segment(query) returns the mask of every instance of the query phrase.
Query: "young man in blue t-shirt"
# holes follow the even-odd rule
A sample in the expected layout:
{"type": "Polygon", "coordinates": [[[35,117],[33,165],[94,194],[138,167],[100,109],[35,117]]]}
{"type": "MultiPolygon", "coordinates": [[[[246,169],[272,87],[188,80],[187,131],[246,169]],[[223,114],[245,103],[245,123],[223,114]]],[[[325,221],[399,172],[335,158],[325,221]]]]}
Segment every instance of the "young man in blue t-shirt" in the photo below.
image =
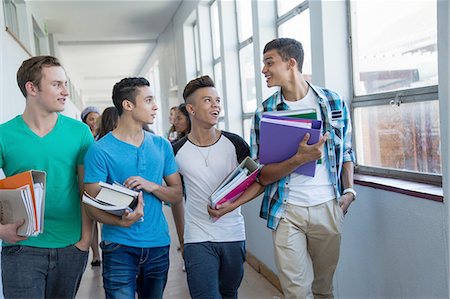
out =
{"type": "Polygon", "coordinates": [[[137,291],[139,298],[162,298],[169,266],[169,248],[170,240],[167,222],[162,211],[162,201],[172,204],[172,208],[180,211],[175,216],[182,215],[182,193],[181,182],[170,143],[166,139],[143,130],[144,125],[153,123],[158,108],[147,80],[143,78],[126,78],[115,84],[112,97],[120,116],[119,126],[90,147],[85,158],[86,171],[85,176],[86,190],[92,196],[96,196],[100,190],[99,182],[118,182],[131,189],[140,190],[139,202],[135,210],[120,217],[108,213],[90,206],[86,208],[93,219],[103,223],[101,248],[103,257],[103,279],[106,298],[134,298],[137,291]],[[163,179],[167,185],[163,187],[163,179]]]}

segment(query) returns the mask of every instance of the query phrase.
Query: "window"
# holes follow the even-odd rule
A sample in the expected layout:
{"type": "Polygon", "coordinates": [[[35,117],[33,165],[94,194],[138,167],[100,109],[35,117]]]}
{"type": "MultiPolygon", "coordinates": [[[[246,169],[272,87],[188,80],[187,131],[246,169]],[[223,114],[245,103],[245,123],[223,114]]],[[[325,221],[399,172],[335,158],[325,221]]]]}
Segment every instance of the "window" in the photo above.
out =
{"type": "Polygon", "coordinates": [[[253,44],[251,43],[240,49],[239,54],[240,65],[241,95],[244,113],[252,113],[256,110],[257,104],[256,98],[255,75],[255,71],[253,49],[253,44]]]}
{"type": "Polygon", "coordinates": [[[291,0],[277,0],[277,13],[278,17],[280,17],[285,14],[291,10],[299,4],[299,1],[291,0]]]}
{"type": "MultiPolygon", "coordinates": [[[[212,36],[213,60],[213,71],[215,86],[218,93],[219,97],[223,97],[222,72],[221,44],[220,39],[219,11],[218,9],[217,0],[210,4],[210,17],[212,29],[212,36]]],[[[221,110],[219,122],[219,127],[224,125],[225,120],[223,116],[225,112],[223,108],[223,101],[221,104],[221,110]]]]}
{"type": "Polygon", "coordinates": [[[14,34],[16,38],[20,39],[19,33],[19,29],[17,13],[17,9],[15,3],[11,0],[4,0],[3,3],[4,7],[5,23],[9,31],[14,34]]]}
{"type": "MultiPolygon", "coordinates": [[[[304,51],[304,60],[302,72],[306,80],[312,82],[311,49],[310,26],[310,17],[307,1],[300,4],[298,4],[291,10],[284,15],[278,18],[277,22],[278,28],[278,37],[286,37],[295,39],[302,43],[304,51]]],[[[297,1],[277,1],[279,7],[286,7],[297,1]]]]}
{"type": "Polygon", "coordinates": [[[351,5],[353,73],[354,98],[352,104],[356,151],[360,171],[388,176],[439,183],[442,171],[441,166],[438,91],[436,84],[438,79],[437,66],[437,26],[436,1],[385,2],[381,5],[370,1],[352,1],[351,5]]]}
{"type": "Polygon", "coordinates": [[[220,52],[221,44],[220,37],[219,16],[218,6],[217,1],[215,1],[211,4],[210,9],[210,17],[212,29],[212,38],[213,56],[214,60],[215,60],[221,56],[220,52]]]}
{"type": "Polygon", "coordinates": [[[236,0],[236,9],[238,24],[238,39],[240,43],[248,39],[253,36],[252,21],[252,1],[244,0],[236,0]]]}
{"type": "Polygon", "coordinates": [[[197,21],[196,23],[194,23],[193,27],[194,45],[195,57],[196,75],[197,77],[201,75],[201,71],[200,52],[200,45],[198,27],[197,21]]]}
{"type": "Polygon", "coordinates": [[[355,95],[360,95],[427,86],[436,85],[438,76],[437,69],[437,30],[436,1],[409,1],[408,3],[399,1],[385,2],[381,5],[373,1],[358,1],[352,3],[352,15],[355,20],[354,33],[354,59],[355,63],[354,74],[355,95]],[[379,16],[383,16],[381,22],[379,16]]]}

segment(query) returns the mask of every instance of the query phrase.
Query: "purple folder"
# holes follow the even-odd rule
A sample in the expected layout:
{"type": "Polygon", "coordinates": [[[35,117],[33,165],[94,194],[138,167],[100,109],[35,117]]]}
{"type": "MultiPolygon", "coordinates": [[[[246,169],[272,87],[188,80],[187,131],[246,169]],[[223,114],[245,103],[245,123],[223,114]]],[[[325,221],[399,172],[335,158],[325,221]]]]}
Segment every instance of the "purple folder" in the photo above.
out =
{"type": "Polygon", "coordinates": [[[321,129],[322,123],[322,121],[318,120],[305,119],[293,117],[285,116],[272,115],[266,114],[268,115],[264,115],[263,118],[277,119],[282,120],[298,122],[307,123],[311,123],[311,128],[316,129],[321,129]]]}
{"type": "MultiPolygon", "coordinates": [[[[314,144],[319,141],[321,133],[320,129],[305,128],[289,126],[281,124],[266,122],[262,120],[260,123],[260,140],[259,153],[260,163],[265,164],[276,163],[281,162],[293,156],[297,152],[299,144],[302,140],[306,133],[310,133],[310,138],[307,144],[314,144]]],[[[295,171],[296,173],[314,177],[316,165],[316,161],[312,161],[298,167],[295,171]]]]}

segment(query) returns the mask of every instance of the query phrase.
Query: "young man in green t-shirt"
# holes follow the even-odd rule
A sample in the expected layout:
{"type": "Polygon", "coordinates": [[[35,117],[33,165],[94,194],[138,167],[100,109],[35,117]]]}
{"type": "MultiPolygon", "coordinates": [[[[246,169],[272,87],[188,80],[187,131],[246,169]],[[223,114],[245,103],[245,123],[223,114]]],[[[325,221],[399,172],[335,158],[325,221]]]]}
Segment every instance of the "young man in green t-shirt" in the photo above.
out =
{"type": "Polygon", "coordinates": [[[0,238],[4,241],[1,260],[4,294],[6,298],[74,298],[86,265],[92,232],[92,222],[87,216],[81,204],[80,193],[83,188],[83,157],[93,139],[88,127],[83,123],[59,114],[63,110],[68,96],[67,79],[64,70],[57,58],[49,56],[37,56],[24,61],[17,73],[17,81],[20,89],[26,100],[25,112],[0,126],[0,165],[6,176],[11,176],[31,169],[45,171],[47,175],[46,182],[44,225],[44,232],[36,236],[24,238],[17,235],[16,230],[22,224],[0,225],[0,238]]]}

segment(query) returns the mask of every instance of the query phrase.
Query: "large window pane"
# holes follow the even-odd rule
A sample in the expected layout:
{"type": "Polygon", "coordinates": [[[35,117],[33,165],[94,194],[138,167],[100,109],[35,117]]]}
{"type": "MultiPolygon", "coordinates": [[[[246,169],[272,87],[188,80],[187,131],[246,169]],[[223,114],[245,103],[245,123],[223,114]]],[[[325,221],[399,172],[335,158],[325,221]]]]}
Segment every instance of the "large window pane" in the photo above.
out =
{"type": "Polygon", "coordinates": [[[238,34],[239,42],[241,42],[249,38],[253,35],[252,24],[252,1],[246,0],[236,0],[236,6],[238,22],[238,34]]]}
{"type": "Polygon", "coordinates": [[[217,1],[216,1],[211,4],[210,9],[211,22],[212,30],[213,55],[214,59],[218,58],[220,55],[220,49],[221,45],[220,38],[219,15],[217,1]]]}
{"type": "Polygon", "coordinates": [[[422,1],[351,1],[353,30],[355,93],[361,95],[426,86],[436,85],[438,80],[437,65],[437,27],[436,0],[422,1]]]}
{"type": "Polygon", "coordinates": [[[241,88],[242,96],[243,109],[244,113],[249,112],[254,112],[256,109],[256,98],[255,75],[254,66],[253,47],[253,43],[243,48],[239,51],[240,67],[241,88]]]}
{"type": "Polygon", "coordinates": [[[286,22],[280,25],[278,29],[278,37],[286,37],[295,39],[301,42],[303,46],[305,55],[304,59],[303,68],[303,72],[302,72],[305,77],[305,79],[311,82],[312,80],[311,52],[310,24],[310,21],[309,8],[300,14],[292,18],[286,22]]]}
{"type": "Polygon", "coordinates": [[[406,103],[396,106],[386,105],[374,107],[362,107],[354,109],[354,117],[358,164],[366,166],[395,169],[434,174],[442,174],[441,168],[439,120],[439,106],[437,101],[406,103]]]}

